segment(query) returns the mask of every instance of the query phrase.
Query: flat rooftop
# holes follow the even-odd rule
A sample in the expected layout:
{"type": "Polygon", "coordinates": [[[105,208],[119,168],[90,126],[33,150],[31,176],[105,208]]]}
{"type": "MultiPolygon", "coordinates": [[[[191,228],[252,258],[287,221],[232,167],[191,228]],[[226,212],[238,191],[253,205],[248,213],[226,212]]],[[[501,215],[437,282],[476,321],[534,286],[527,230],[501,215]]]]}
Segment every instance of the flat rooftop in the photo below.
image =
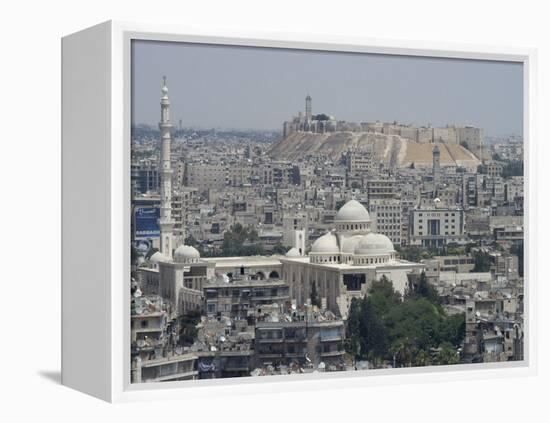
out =
{"type": "Polygon", "coordinates": [[[247,266],[265,266],[265,267],[281,265],[280,256],[275,255],[273,256],[253,256],[231,257],[217,257],[201,258],[201,261],[207,262],[211,262],[215,263],[216,268],[234,267],[247,266]]]}

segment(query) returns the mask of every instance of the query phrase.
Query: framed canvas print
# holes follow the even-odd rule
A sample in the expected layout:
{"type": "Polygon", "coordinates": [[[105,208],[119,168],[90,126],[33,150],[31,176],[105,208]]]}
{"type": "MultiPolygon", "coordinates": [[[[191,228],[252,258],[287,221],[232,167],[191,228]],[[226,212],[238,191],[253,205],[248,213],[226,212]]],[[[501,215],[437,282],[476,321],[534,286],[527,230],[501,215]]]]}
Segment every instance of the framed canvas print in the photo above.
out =
{"type": "Polygon", "coordinates": [[[535,371],[533,241],[533,141],[531,137],[534,52],[530,50],[281,34],[245,34],[109,22],[63,38],[63,304],[62,383],[108,401],[171,397],[286,390],[526,374],[535,371]]]}

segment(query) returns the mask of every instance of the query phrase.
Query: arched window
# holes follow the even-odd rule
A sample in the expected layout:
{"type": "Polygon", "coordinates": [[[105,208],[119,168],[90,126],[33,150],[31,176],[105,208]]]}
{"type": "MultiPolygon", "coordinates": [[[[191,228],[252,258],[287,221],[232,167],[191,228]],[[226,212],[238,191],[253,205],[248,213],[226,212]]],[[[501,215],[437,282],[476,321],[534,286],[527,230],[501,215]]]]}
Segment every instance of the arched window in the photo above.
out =
{"type": "Polygon", "coordinates": [[[276,270],[270,272],[269,277],[271,279],[279,279],[279,274],[276,270]]]}

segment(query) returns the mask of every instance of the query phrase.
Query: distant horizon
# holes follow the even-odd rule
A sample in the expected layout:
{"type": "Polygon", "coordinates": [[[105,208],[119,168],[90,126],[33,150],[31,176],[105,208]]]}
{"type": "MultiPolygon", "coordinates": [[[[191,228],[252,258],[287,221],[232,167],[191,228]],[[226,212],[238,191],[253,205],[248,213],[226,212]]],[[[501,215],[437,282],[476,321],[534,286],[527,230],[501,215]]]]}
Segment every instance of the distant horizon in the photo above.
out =
{"type": "Polygon", "coordinates": [[[147,41],[134,41],[132,45],[132,125],[158,125],[161,79],[166,74],[170,100],[172,124],[177,128],[181,119],[183,128],[195,129],[250,130],[281,132],[283,123],[304,109],[306,94],[312,95],[313,114],[324,113],[349,122],[398,122],[406,125],[440,127],[456,125],[482,128],[486,136],[500,136],[523,135],[523,67],[522,63],[336,52],[147,41]]]}
{"type": "MultiPolygon", "coordinates": [[[[209,130],[232,131],[246,131],[269,132],[283,132],[282,125],[281,123],[281,128],[255,128],[233,127],[223,127],[201,126],[182,126],[182,130],[209,130]]],[[[515,137],[519,136],[523,138],[523,134],[509,133],[504,133],[500,134],[484,134],[485,137],[515,137]]],[[[137,126],[146,126],[160,132],[158,128],[158,123],[145,123],[132,123],[132,127],[137,126]]],[[[174,129],[179,130],[177,122],[172,121],[173,127],[174,129]]],[[[410,125],[407,123],[397,121],[397,124],[410,125]]],[[[440,126],[442,127],[431,126],[431,128],[442,128],[447,125],[440,126]]],[[[428,127],[426,126],[412,125],[416,127],[428,127]]],[[[382,122],[385,123],[393,123],[394,121],[389,122],[382,122]]],[[[468,126],[467,124],[462,126],[468,126]]]]}

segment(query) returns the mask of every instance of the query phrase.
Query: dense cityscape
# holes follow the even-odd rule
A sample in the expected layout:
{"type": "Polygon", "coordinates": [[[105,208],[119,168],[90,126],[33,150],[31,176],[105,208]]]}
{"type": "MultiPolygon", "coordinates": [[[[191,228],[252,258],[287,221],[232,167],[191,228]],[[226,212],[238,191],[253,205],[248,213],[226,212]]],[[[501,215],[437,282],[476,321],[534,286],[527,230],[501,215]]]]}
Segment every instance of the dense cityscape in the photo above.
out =
{"type": "Polygon", "coordinates": [[[289,117],[278,130],[197,129],[171,120],[169,90],[164,79],[160,96],[161,119],[158,127],[136,124],[132,127],[131,364],[133,383],[362,370],[524,360],[523,286],[524,203],[523,140],[519,135],[485,137],[483,128],[450,124],[437,127],[375,121],[349,122],[314,109],[313,98],[305,92],[305,105],[289,104],[289,117]],[[291,117],[291,109],[304,109],[291,117]]]}

